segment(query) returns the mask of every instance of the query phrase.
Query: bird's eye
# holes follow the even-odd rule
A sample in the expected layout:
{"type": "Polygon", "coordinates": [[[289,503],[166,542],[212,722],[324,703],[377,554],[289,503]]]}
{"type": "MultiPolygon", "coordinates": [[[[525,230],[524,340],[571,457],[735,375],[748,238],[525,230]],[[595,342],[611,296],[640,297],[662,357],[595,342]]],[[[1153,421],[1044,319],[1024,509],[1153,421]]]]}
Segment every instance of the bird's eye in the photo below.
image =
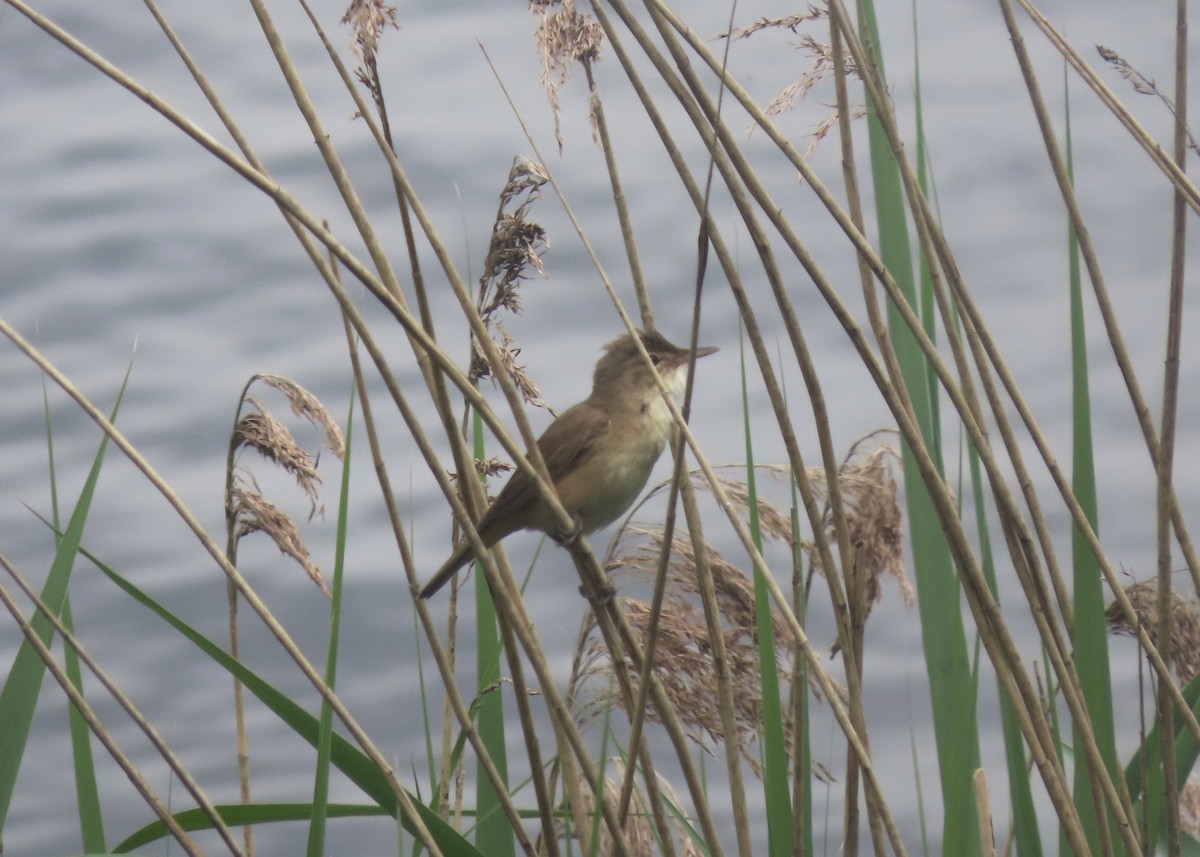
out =
{"type": "Polygon", "coordinates": [[[650,354],[650,359],[653,365],[657,367],[661,361],[661,357],[656,354],[650,354]]]}

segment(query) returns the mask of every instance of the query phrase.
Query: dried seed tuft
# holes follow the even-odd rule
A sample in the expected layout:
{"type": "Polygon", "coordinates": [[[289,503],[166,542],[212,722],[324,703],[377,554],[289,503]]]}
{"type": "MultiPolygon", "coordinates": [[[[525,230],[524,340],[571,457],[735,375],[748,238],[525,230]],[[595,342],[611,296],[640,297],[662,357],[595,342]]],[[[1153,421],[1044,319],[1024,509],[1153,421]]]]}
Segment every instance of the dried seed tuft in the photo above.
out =
{"type": "Polygon", "coordinates": [[[275,462],[294,477],[302,490],[314,505],[319,491],[317,487],[322,480],[316,469],[315,460],[299,444],[288,428],[280,422],[254,397],[247,396],[246,401],[256,409],[241,416],[234,429],[234,448],[251,447],[269,460],[275,462]]]}
{"type": "Polygon", "coordinates": [[[577,62],[593,62],[598,60],[603,39],[603,30],[593,17],[576,11],[573,0],[563,0],[561,5],[551,2],[538,2],[530,2],[530,9],[541,18],[535,30],[535,41],[542,65],[541,81],[547,92],[555,123],[555,136],[561,153],[563,145],[560,123],[559,89],[566,83],[572,66],[577,62]],[[550,11],[554,5],[560,5],[556,11],[550,11]]]}
{"type": "Polygon", "coordinates": [[[313,561],[299,534],[298,528],[291,517],[264,498],[257,485],[251,477],[248,482],[239,475],[234,480],[231,496],[230,518],[235,522],[234,537],[236,541],[254,532],[262,532],[272,539],[282,553],[293,558],[305,571],[311,580],[329,597],[330,593],[320,569],[313,561]]]}
{"type": "Polygon", "coordinates": [[[263,373],[253,376],[281,392],[287,397],[293,414],[322,429],[326,436],[325,446],[341,461],[344,456],[345,446],[342,431],[325,407],[316,396],[294,381],[284,376],[263,373]]]}
{"type": "MultiPolygon", "coordinates": [[[[1200,610],[1194,600],[1186,599],[1178,593],[1171,592],[1171,611],[1172,609],[1170,652],[1172,669],[1181,685],[1188,683],[1200,670],[1200,610]]],[[[1158,587],[1155,578],[1133,584],[1125,589],[1134,611],[1151,642],[1158,646],[1157,636],[1159,628],[1158,587]]],[[[1109,632],[1116,635],[1136,636],[1136,629],[1128,623],[1118,604],[1114,601],[1106,609],[1105,614],[1109,632]]]]}
{"type": "MultiPolygon", "coordinates": [[[[549,180],[543,165],[518,156],[514,161],[506,182],[499,196],[499,205],[477,298],[477,308],[486,328],[493,333],[493,342],[499,352],[503,368],[510,374],[526,402],[537,407],[545,407],[537,385],[517,360],[520,352],[498,317],[505,311],[518,315],[521,311],[519,288],[531,268],[544,277],[546,272],[540,257],[547,247],[544,228],[527,219],[530,206],[541,197],[541,189],[549,180]]],[[[473,339],[469,377],[474,380],[495,375],[477,341],[473,339]]]]}
{"type": "Polygon", "coordinates": [[[350,25],[351,35],[351,49],[360,63],[360,67],[373,63],[378,51],[378,43],[386,26],[399,29],[396,7],[378,0],[352,0],[341,20],[342,25],[350,25]]]}

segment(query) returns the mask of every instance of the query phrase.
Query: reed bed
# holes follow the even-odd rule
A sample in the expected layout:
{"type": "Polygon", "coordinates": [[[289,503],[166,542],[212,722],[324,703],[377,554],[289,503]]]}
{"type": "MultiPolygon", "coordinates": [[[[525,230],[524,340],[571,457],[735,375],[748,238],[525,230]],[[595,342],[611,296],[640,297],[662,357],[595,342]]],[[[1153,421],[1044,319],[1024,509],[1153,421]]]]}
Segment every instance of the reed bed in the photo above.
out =
{"type": "Polygon", "coordinates": [[[703,38],[663,0],[532,0],[528,14],[559,151],[564,112],[585,87],[587,124],[604,162],[628,275],[610,275],[562,187],[571,160],[555,158],[535,136],[500,177],[489,241],[465,273],[391,135],[406,118],[378,65],[383,52],[403,49],[403,12],[379,0],[353,0],[335,33],[301,0],[311,31],[381,156],[375,180],[393,188],[402,241],[382,232],[306,88],[266,0],[249,0],[272,55],[343,204],[350,232],[339,235],[277,181],[154,0],[145,5],[223,125],[232,148],[24,0],[3,2],[150,107],[276,205],[343,320],[354,407],[341,419],[292,378],[255,373],[237,399],[225,466],[225,541],[213,535],[107,414],[2,317],[0,331],[102,429],[103,437],[79,502],[45,520],[59,538],[40,592],[5,558],[0,600],[25,638],[0,691],[0,831],[9,813],[39,695],[60,692],[70,701],[76,818],[86,853],[160,853],[167,838],[184,853],[267,854],[281,825],[304,825],[310,856],[331,852],[330,827],[345,818],[396,829],[396,852],[447,855],[1200,854],[1200,799],[1189,777],[1200,745],[1199,563],[1175,480],[1190,473],[1176,456],[1187,226],[1200,201],[1188,171],[1186,3],[1177,5],[1176,81],[1158,84],[1109,47],[1096,55],[1064,37],[1032,0],[997,0],[1061,202],[1073,362],[1060,376],[1072,423],[1071,463],[1062,462],[1026,401],[999,332],[957,262],[952,234],[940,221],[920,115],[915,140],[897,116],[872,3],[817,2],[787,17],[745,20],[732,4],[726,33],[703,38]],[[695,348],[707,306],[727,300],[726,358],[740,363],[744,458],[736,466],[713,461],[689,426],[693,384],[669,406],[676,423],[671,474],[621,521],[604,551],[582,539],[544,547],[524,581],[500,548],[484,552],[475,528],[493,486],[516,468],[528,475],[566,533],[574,523],[548,483],[529,413],[548,404],[510,328],[542,275],[549,240],[579,242],[613,307],[613,329],[688,329],[695,348]],[[1058,54],[1076,88],[1111,112],[1172,193],[1173,253],[1161,350],[1166,371],[1152,380],[1139,376],[1073,181],[1069,116],[1051,115],[1028,42],[1058,54]],[[145,633],[190,641],[197,659],[229,672],[237,746],[214,748],[237,762],[237,802],[215,801],[74,633],[68,594],[72,568],[86,561],[157,618],[145,633]],[[377,481],[409,595],[421,692],[398,716],[424,724],[425,766],[405,771],[336,690],[346,573],[345,552],[351,477],[377,481]],[[87,548],[83,533],[101,467],[117,451],[164,497],[227,583],[229,639],[208,638],[87,548]],[[1132,583],[1097,535],[1097,460],[1115,452],[1093,448],[1087,344],[1100,336],[1114,354],[1158,502],[1140,513],[1157,534],[1156,569],[1132,583]],[[663,308],[638,249],[649,241],[624,193],[620,139],[632,117],[608,114],[596,68],[618,66],[673,169],[661,175],[698,228],[691,303],[663,308]],[[910,748],[937,782],[879,762],[898,755],[870,702],[873,611],[890,586],[919,622],[932,724],[910,748]],[[398,426],[480,561],[435,600],[416,597],[430,572],[414,559],[412,526],[399,502],[387,438],[398,426]],[[817,293],[846,342],[892,422],[865,438],[837,437],[809,322],[795,309],[798,289],[817,293]],[[313,662],[249,581],[238,550],[243,538],[270,539],[329,599],[326,662],[313,662]],[[244,723],[250,705],[313,747],[312,780],[287,804],[259,798],[244,723]],[[552,551],[578,571],[578,637],[568,659],[549,649],[522,596],[552,551]],[[81,688],[84,667],[143,731],[187,797],[159,795],[104,724],[81,688]],[[781,33],[806,57],[807,69],[773,98],[756,99],[730,69],[729,54],[744,39],[777,50],[781,33]],[[858,282],[834,282],[785,203],[794,194],[814,197],[858,269],[858,282]],[[318,694],[302,700],[243,662],[240,633],[258,622],[318,694]],[[337,524],[333,556],[313,558],[298,523],[263,485],[273,470],[337,524]],[[1113,634],[1133,638],[1145,665],[1143,722],[1122,722],[1109,663],[1113,634]],[[146,826],[114,835],[105,828],[101,796],[113,762],[138,788],[146,826]],[[1136,95],[1155,97],[1173,118],[1172,142],[1154,141],[1125,104],[1136,95]],[[780,118],[798,103],[820,97],[830,112],[806,140],[789,133],[780,118]],[[577,235],[548,235],[538,212],[557,198],[577,235]],[[842,172],[824,175],[811,165],[816,147],[841,151],[842,172]],[[780,188],[765,159],[783,162],[801,181],[780,188]],[[316,426],[320,449],[300,443],[288,424],[316,426]],[[358,790],[354,803],[330,798],[333,778],[358,790]],[[408,350],[396,355],[383,343],[398,325],[408,350]],[[701,141],[704,159],[688,158],[682,139],[701,141]],[[810,635],[817,612],[833,639],[810,635]],[[783,460],[761,460],[765,436],[783,460]],[[448,343],[471,343],[465,363],[448,343]],[[918,792],[919,834],[908,809],[918,792]]]}

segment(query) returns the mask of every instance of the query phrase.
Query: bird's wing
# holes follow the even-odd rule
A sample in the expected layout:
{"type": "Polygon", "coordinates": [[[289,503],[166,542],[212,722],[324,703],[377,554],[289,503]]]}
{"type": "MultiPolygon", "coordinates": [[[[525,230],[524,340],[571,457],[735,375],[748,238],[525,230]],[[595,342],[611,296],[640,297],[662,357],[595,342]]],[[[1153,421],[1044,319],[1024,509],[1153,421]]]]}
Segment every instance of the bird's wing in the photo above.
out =
{"type": "MultiPolygon", "coordinates": [[[[610,422],[609,416],[585,401],[567,410],[546,429],[537,442],[546,462],[551,479],[556,482],[577,467],[594,453],[600,440],[609,432],[610,422]]],[[[538,496],[534,483],[521,471],[517,470],[505,485],[497,498],[480,522],[481,529],[500,516],[532,504],[538,496]]]]}

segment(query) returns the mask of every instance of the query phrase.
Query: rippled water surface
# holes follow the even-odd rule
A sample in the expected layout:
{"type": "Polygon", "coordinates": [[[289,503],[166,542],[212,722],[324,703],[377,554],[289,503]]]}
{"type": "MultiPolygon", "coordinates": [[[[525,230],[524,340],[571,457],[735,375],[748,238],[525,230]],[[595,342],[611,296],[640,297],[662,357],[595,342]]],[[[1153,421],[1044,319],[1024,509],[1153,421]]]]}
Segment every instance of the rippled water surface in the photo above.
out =
{"type": "MultiPolygon", "coordinates": [[[[345,341],[336,307],[271,201],[138,100],[5,6],[0,9],[0,315],[103,409],[110,408],[131,366],[117,424],[220,542],[226,440],[239,391],[254,371],[284,373],[310,388],[343,420],[351,389],[345,341]]],[[[1070,460],[1065,220],[997,7],[935,0],[919,9],[925,124],[940,211],[963,271],[1061,461],[1070,460]]],[[[464,276],[477,277],[500,187],[513,156],[533,154],[485,59],[485,49],[623,299],[633,305],[602,157],[591,141],[583,84],[575,78],[562,91],[563,150],[558,152],[532,39],[533,20],[519,3],[403,3],[400,31],[386,34],[381,63],[401,159],[464,276]]],[[[1072,79],[1070,93],[1077,183],[1122,326],[1152,408],[1160,399],[1169,225],[1169,188],[1105,111],[1072,79]]],[[[355,457],[340,690],[407,782],[425,758],[412,616],[406,587],[363,444],[355,457]]],[[[218,800],[236,798],[227,677],[81,561],[70,592],[79,634],[218,800]]],[[[276,180],[358,251],[362,247],[246,3],[213,0],[164,10],[276,180]]],[[[218,571],[166,502],[119,453],[110,449],[84,539],[88,548],[207,634],[225,639],[224,586],[218,571]]],[[[547,279],[527,283],[524,315],[507,323],[547,401],[560,410],[584,395],[591,364],[620,323],[559,203],[548,193],[533,215],[548,228],[547,279]]],[[[610,50],[596,69],[661,326],[677,340],[685,336],[695,264],[696,219],[610,50]]],[[[918,623],[890,588],[869,629],[867,664],[872,746],[910,849],[920,844],[909,735],[931,748],[918,623]]],[[[0,350],[0,551],[35,581],[49,568],[53,539],[25,508],[51,509],[42,375],[7,342],[0,350]]],[[[1089,300],[1102,535],[1114,561],[1143,576],[1154,567],[1153,484],[1125,391],[1089,300]]],[[[37,7],[224,143],[231,142],[142,5],[48,2],[37,7]]],[[[390,177],[301,12],[278,2],[278,26],[353,182],[399,270],[407,270],[390,177]]],[[[46,686],[4,834],[6,854],[58,856],[77,849],[62,693],[46,686]]],[[[891,420],[838,325],[798,265],[784,271],[828,396],[835,435],[844,444],[891,420]]],[[[723,350],[702,364],[693,421],[714,462],[743,459],[736,314],[715,265],[710,265],[702,340],[723,350]]],[[[1092,61],[1094,42],[1110,45],[1169,90],[1172,25],[1165,5],[1130,27],[1125,3],[1060,3],[1047,9],[1092,61]]],[[[374,391],[394,486],[421,569],[435,568],[447,546],[449,523],[423,462],[380,388],[374,391]]],[[[814,199],[759,134],[743,138],[782,208],[862,320],[854,259],[814,199]]],[[[246,541],[241,564],[263,597],[314,660],[323,661],[327,602],[267,546],[246,541]]],[[[250,708],[256,796],[302,802],[310,792],[311,752],[263,711],[250,708]]],[[[100,433],[60,389],[48,388],[60,508],[70,510],[97,449],[100,433]]],[[[583,604],[560,554],[541,566],[529,605],[564,677],[583,604]]],[[[750,90],[765,101],[805,71],[807,60],[786,31],[735,43],[729,61],[750,90]]],[[[909,4],[880,4],[888,71],[905,127],[912,127],[913,42],[909,4]]],[[[315,709],[315,695],[257,622],[243,621],[248,661],[283,689],[315,709]]],[[[1177,460],[1181,474],[1195,472],[1200,450],[1196,349],[1185,346],[1177,460]]],[[[100,764],[109,837],[115,842],[150,818],[120,773],[105,757],[100,764]]],[[[114,705],[95,693],[98,711],[162,795],[171,789],[165,769],[114,705]]],[[[386,823],[332,823],[330,853],[383,853],[395,837],[386,823]]],[[[353,289],[410,389],[419,378],[403,337],[364,292],[353,289]]],[[[443,342],[466,342],[452,295],[429,252],[423,257],[443,342]]],[[[1028,37],[1052,111],[1063,115],[1061,63],[1030,29],[1028,37]]],[[[832,92],[820,90],[779,121],[799,143],[826,114],[832,92]]],[[[1170,139],[1167,112],[1106,71],[1105,77],[1160,139],[1170,139]]],[[[753,389],[759,461],[782,460],[764,394],[753,389]]],[[[298,854],[305,832],[296,824],[260,833],[261,855],[298,854]]],[[[1004,794],[993,708],[982,706],[986,766],[1004,794]]],[[[332,517],[304,528],[317,562],[330,567],[332,517]]],[[[814,166],[836,192],[843,186],[833,138],[814,154],[814,166]]],[[[710,37],[726,27],[727,8],[686,11],[697,31],[710,37]]],[[[666,113],[692,167],[704,166],[704,150],[671,109],[666,113]]],[[[748,275],[768,337],[783,337],[760,277],[748,275]]],[[[739,22],[797,11],[783,2],[746,2],[737,8],[739,22]]],[[[339,48],[347,42],[337,5],[320,4],[316,13],[339,48]]],[[[21,635],[9,619],[0,620],[0,664],[10,664],[21,635]]],[[[936,765],[931,749],[920,761],[927,808],[936,806],[936,765]]],[[[1118,680],[1133,688],[1134,656],[1122,647],[1115,662],[1118,680]]],[[[733,560],[741,554],[714,514],[711,536],[733,560]]],[[[1192,519],[1200,499],[1194,481],[1181,479],[1178,491],[1192,519]]],[[[754,251],[743,230],[728,235],[750,272],[754,251]]],[[[522,536],[509,547],[519,569],[537,540],[522,536]]],[[[1184,333],[1200,323],[1191,275],[1184,333]]],[[[283,499],[295,494],[286,482],[263,475],[264,486],[283,499]]],[[[802,413],[802,380],[787,370],[788,392],[802,413]]],[[[831,640],[830,621],[817,609],[813,639],[831,640]]],[[[713,206],[722,224],[732,225],[731,206],[719,196],[713,206]]],[[[356,790],[335,780],[335,798],[356,801],[356,790]]],[[[1010,575],[1000,569],[1007,596],[1020,597],[1010,575]]],[[[301,519],[308,507],[297,498],[283,501],[301,519]]],[[[804,452],[816,461],[815,440],[806,427],[804,452]]]]}

